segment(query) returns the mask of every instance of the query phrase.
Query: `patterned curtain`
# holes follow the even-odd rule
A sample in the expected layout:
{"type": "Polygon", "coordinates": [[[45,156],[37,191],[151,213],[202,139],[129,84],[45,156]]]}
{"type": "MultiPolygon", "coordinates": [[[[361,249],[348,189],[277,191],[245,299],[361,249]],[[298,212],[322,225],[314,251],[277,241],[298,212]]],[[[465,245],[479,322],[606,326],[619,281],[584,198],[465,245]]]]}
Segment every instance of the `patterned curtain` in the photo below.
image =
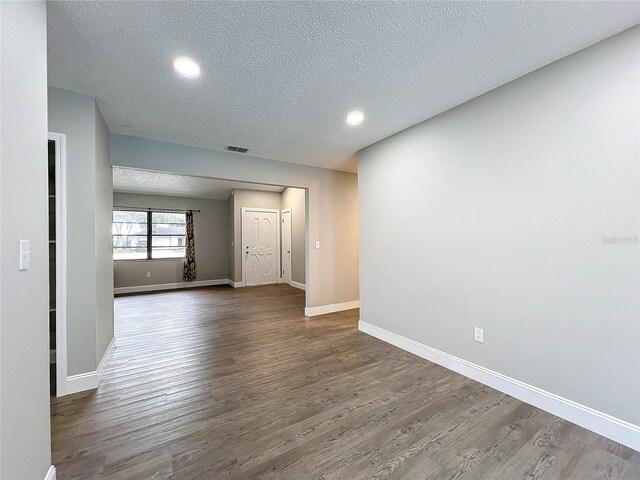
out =
{"type": "Polygon", "coordinates": [[[184,281],[191,281],[196,279],[195,247],[193,215],[193,211],[186,211],[186,251],[184,264],[183,277],[184,281]]]}

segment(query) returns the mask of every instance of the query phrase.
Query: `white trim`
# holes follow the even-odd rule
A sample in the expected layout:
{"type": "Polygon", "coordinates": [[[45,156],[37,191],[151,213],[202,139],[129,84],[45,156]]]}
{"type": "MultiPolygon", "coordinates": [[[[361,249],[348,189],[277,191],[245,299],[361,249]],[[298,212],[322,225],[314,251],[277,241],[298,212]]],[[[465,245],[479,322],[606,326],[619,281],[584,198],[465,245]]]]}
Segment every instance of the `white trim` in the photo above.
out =
{"type": "Polygon", "coordinates": [[[146,292],[167,290],[192,288],[208,286],[223,285],[230,285],[234,286],[232,281],[228,279],[216,279],[212,280],[206,280],[182,282],[159,284],[145,285],[114,288],[114,294],[146,292]]]}
{"type": "Polygon", "coordinates": [[[273,213],[274,212],[279,213],[279,209],[275,208],[268,208],[248,207],[241,207],[241,209],[244,213],[245,209],[247,211],[265,212],[269,213],[273,213]]]}
{"type": "Polygon", "coordinates": [[[83,391],[95,389],[99,387],[106,368],[116,347],[116,340],[114,336],[107,348],[99,365],[96,371],[88,372],[70,376],[66,380],[66,390],[65,395],[76,393],[83,391]]]}
{"type": "Polygon", "coordinates": [[[293,287],[300,289],[304,291],[306,290],[306,285],[292,280],[290,285],[293,287]]]}
{"type": "Polygon", "coordinates": [[[67,394],[67,282],[67,221],[66,185],[67,179],[66,138],[64,134],[48,132],[48,140],[55,140],[55,164],[56,176],[55,180],[56,224],[56,347],[56,396],[62,396],[67,394]]]}
{"type": "Polygon", "coordinates": [[[243,283],[241,282],[235,282],[232,280],[228,279],[227,282],[228,285],[234,288],[238,288],[243,287],[243,283]]]}
{"type": "Polygon", "coordinates": [[[327,314],[347,310],[359,308],[359,300],[353,300],[355,301],[350,301],[332,304],[329,304],[311,307],[305,307],[305,316],[310,317],[314,316],[327,314]]]}
{"type": "MultiPolygon", "coordinates": [[[[281,266],[280,251],[280,232],[281,228],[280,221],[280,210],[278,209],[263,208],[245,207],[241,207],[241,261],[242,279],[242,286],[246,287],[245,257],[242,250],[242,246],[245,242],[244,236],[244,218],[245,212],[259,212],[276,213],[277,218],[276,223],[276,240],[275,244],[277,265],[277,273],[278,271],[277,279],[280,279],[281,266]]],[[[266,285],[269,284],[278,283],[278,281],[274,282],[268,282],[249,285],[252,286],[266,285]]]]}
{"type": "Polygon", "coordinates": [[[358,324],[358,329],[363,332],[486,385],[601,435],[623,444],[640,452],[640,426],[625,421],[515,379],[439,350],[398,334],[360,320],[358,324]]]}
{"type": "Polygon", "coordinates": [[[45,477],[44,476],[44,480],[56,480],[56,470],[54,466],[52,465],[51,465],[45,477]]]}
{"type": "Polygon", "coordinates": [[[66,382],[66,390],[64,395],[67,395],[98,388],[99,384],[98,375],[97,371],[90,372],[74,375],[67,377],[66,382]]]}

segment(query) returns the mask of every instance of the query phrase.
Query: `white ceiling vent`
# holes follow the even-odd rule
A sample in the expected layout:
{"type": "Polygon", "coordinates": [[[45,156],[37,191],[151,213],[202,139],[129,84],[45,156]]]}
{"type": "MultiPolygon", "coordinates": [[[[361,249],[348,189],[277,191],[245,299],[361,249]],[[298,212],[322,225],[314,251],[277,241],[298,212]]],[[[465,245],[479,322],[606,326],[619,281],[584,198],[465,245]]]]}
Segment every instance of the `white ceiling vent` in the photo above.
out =
{"type": "Polygon", "coordinates": [[[229,151],[238,153],[245,154],[249,151],[249,148],[242,147],[238,146],[230,145],[228,145],[224,148],[229,151]]]}

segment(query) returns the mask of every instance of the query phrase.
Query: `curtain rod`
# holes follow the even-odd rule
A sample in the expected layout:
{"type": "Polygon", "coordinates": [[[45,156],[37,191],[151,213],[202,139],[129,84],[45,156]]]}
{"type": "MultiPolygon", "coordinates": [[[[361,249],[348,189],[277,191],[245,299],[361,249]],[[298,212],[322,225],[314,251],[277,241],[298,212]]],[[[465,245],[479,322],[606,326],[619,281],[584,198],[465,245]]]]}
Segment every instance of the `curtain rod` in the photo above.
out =
{"type": "Polygon", "coordinates": [[[132,211],[149,212],[147,211],[162,212],[185,213],[187,212],[200,213],[200,209],[168,209],[164,208],[140,207],[116,206],[112,208],[117,211],[132,211]]]}

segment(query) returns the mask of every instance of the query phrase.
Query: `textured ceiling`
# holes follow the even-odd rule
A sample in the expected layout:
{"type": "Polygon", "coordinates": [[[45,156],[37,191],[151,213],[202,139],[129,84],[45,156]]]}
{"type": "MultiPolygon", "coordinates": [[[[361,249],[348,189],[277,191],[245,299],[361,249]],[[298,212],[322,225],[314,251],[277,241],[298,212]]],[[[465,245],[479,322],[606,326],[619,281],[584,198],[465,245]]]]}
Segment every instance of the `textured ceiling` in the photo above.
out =
{"type": "Polygon", "coordinates": [[[50,84],[95,96],[112,132],[222,150],[228,144],[250,147],[253,156],[337,169],[355,171],[355,151],[435,115],[640,22],[640,2],[141,2],[48,2],[50,84]],[[181,55],[191,56],[201,64],[202,76],[196,81],[179,78],[171,69],[171,59],[181,55]],[[367,115],[364,125],[354,128],[346,127],[344,120],[347,111],[361,108],[367,115]]]}
{"type": "Polygon", "coordinates": [[[113,192],[162,195],[218,199],[224,200],[228,198],[232,189],[245,189],[275,192],[282,192],[285,187],[223,180],[208,178],[187,176],[151,171],[113,167],[113,192]]]}

